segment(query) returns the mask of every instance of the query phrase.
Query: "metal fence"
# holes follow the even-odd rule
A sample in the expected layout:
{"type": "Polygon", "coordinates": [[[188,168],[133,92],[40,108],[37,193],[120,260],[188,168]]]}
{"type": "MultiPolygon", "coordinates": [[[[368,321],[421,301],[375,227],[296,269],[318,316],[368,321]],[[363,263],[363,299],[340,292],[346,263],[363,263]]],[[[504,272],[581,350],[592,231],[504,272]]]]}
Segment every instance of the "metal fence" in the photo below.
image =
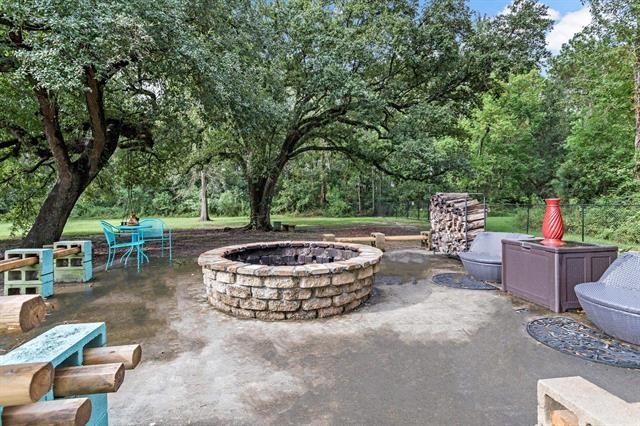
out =
{"type": "MultiPolygon", "coordinates": [[[[633,246],[640,243],[640,205],[626,204],[560,204],[565,228],[565,239],[570,240],[588,242],[625,244],[633,246]]],[[[492,231],[519,232],[540,236],[542,224],[546,206],[542,204],[527,205],[488,203],[488,210],[487,230],[492,231]]]]}
{"type": "MultiPolygon", "coordinates": [[[[588,204],[562,203],[561,208],[565,229],[565,239],[570,240],[597,243],[607,243],[616,244],[626,249],[640,249],[640,204],[588,204]]],[[[470,194],[470,198],[486,201],[487,208],[486,230],[493,231],[526,233],[541,237],[542,222],[546,208],[545,204],[524,204],[496,203],[485,200],[483,194],[470,194]]],[[[429,221],[429,199],[415,200],[381,200],[376,203],[375,212],[370,209],[364,214],[370,215],[404,218],[429,221]]]]}

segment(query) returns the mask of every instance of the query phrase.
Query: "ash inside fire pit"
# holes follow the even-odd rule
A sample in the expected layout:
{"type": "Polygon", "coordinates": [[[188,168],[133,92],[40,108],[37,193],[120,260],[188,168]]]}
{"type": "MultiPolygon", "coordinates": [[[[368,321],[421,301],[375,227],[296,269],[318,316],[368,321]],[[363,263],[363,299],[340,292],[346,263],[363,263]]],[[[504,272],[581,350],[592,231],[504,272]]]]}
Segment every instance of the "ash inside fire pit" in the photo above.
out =
{"type": "Polygon", "coordinates": [[[236,261],[252,264],[279,266],[284,265],[293,266],[314,263],[328,263],[350,259],[359,256],[359,249],[330,247],[309,246],[301,246],[273,247],[249,249],[234,253],[229,254],[226,258],[236,261]]]}
{"type": "Polygon", "coordinates": [[[366,301],[371,293],[375,273],[382,256],[381,250],[369,246],[334,242],[270,242],[224,247],[201,254],[198,262],[203,268],[204,282],[208,300],[217,309],[234,316],[267,320],[297,320],[327,317],[351,311],[366,301]]]}

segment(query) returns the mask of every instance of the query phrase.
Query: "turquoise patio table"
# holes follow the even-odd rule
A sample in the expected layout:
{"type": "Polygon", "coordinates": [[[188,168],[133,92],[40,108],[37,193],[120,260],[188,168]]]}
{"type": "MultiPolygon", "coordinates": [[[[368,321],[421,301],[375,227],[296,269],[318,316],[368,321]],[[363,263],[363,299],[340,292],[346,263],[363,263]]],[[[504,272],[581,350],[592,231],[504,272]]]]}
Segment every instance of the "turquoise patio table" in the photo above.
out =
{"type": "MultiPolygon", "coordinates": [[[[143,235],[142,230],[149,229],[153,226],[149,225],[122,225],[114,227],[121,232],[131,234],[132,242],[143,241],[143,235]]],[[[143,261],[143,263],[145,259],[148,264],[149,262],[149,258],[144,252],[144,244],[140,248],[140,253],[143,261]]],[[[125,266],[127,262],[129,257],[133,250],[132,246],[122,257],[124,258],[126,255],[125,266]]]]}

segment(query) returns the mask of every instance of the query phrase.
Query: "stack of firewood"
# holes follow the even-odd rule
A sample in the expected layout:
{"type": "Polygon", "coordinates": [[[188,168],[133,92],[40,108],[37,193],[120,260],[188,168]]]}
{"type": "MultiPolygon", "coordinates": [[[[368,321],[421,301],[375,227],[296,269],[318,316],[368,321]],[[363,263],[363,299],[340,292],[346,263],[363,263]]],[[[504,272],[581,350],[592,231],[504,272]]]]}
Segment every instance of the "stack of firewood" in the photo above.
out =
{"type": "Polygon", "coordinates": [[[485,204],[471,197],[466,193],[438,193],[431,197],[430,212],[432,247],[435,252],[452,255],[457,255],[461,252],[466,251],[473,240],[485,227],[485,204]]]}

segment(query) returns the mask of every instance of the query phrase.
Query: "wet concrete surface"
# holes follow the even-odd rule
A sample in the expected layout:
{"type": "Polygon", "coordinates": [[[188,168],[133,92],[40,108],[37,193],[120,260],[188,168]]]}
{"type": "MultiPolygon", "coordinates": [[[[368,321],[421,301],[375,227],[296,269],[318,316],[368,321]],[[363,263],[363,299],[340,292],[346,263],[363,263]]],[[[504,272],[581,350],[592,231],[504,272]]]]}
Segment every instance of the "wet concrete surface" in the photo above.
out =
{"type": "MultiPolygon", "coordinates": [[[[416,250],[401,250],[386,253],[376,283],[374,295],[364,307],[348,315],[307,322],[263,322],[229,317],[212,309],[203,297],[201,272],[192,260],[175,262],[171,268],[157,259],[139,275],[134,271],[118,269],[97,275],[93,285],[61,285],[51,303],[53,310],[42,327],[27,334],[27,339],[61,322],[106,321],[109,344],[142,343],[144,360],[136,370],[128,371],[120,391],[109,396],[111,424],[168,424],[314,424],[531,425],[536,423],[536,381],[542,378],[580,375],[628,401],[640,401],[640,372],[597,364],[559,353],[540,344],[527,335],[524,326],[529,319],[552,314],[496,292],[451,289],[432,285],[428,279],[435,273],[462,270],[458,261],[416,250]]],[[[0,345],[5,351],[19,343],[20,339],[0,337],[0,345]]]]}

